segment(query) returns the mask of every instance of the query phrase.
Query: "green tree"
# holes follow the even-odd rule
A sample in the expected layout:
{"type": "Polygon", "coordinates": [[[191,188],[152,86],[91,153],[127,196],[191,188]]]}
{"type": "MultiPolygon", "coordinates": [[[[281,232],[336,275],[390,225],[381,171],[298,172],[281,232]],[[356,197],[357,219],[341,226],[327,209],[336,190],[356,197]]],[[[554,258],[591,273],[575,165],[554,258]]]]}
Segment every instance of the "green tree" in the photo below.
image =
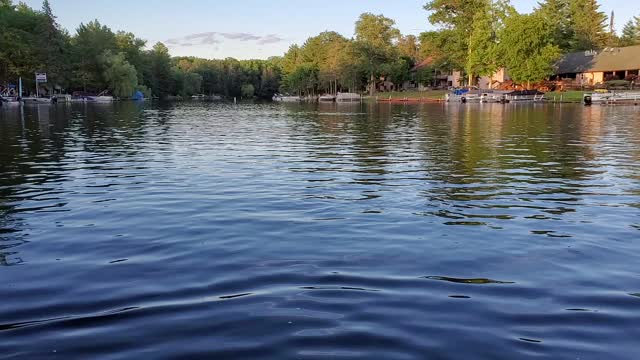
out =
{"type": "Polygon", "coordinates": [[[129,98],[133,95],[138,85],[138,80],[136,68],[128,63],[123,53],[113,54],[110,50],[106,50],[102,55],[100,60],[103,68],[103,76],[106,82],[108,88],[112,91],[115,96],[129,98]]]}
{"type": "Polygon", "coordinates": [[[553,41],[564,53],[572,50],[574,46],[573,42],[574,36],[573,28],[571,20],[570,1],[572,0],[545,0],[539,3],[539,7],[535,10],[540,13],[542,17],[550,28],[552,29],[551,34],[553,41]]]}
{"type": "Polygon", "coordinates": [[[241,92],[242,98],[253,98],[255,93],[255,89],[253,85],[251,84],[243,84],[241,88],[241,92]]]}
{"type": "Polygon", "coordinates": [[[42,15],[41,25],[36,30],[39,34],[37,43],[42,61],[44,65],[43,71],[47,72],[48,76],[48,80],[50,84],[68,85],[67,75],[70,71],[69,63],[66,61],[68,57],[67,53],[68,49],[68,36],[66,32],[62,31],[57,22],[48,0],[44,0],[41,13],[42,15]]]}
{"type": "Polygon", "coordinates": [[[107,27],[94,20],[85,25],[81,23],[76,30],[76,34],[72,39],[72,49],[71,54],[74,62],[73,67],[75,69],[72,80],[77,84],[81,85],[86,92],[88,89],[97,90],[101,90],[107,85],[103,75],[103,70],[101,62],[101,56],[106,51],[116,52],[115,34],[107,27]]]}
{"type": "Polygon", "coordinates": [[[621,46],[629,46],[633,45],[640,44],[640,17],[634,17],[633,19],[628,21],[623,27],[622,34],[620,38],[621,46]]]}
{"type": "Polygon", "coordinates": [[[436,34],[431,39],[444,50],[442,53],[446,58],[440,61],[449,63],[452,68],[461,69],[465,67],[469,53],[469,42],[473,28],[475,14],[485,8],[488,0],[430,0],[423,8],[430,13],[429,20],[431,24],[441,27],[442,31],[436,34]]]}
{"type": "Polygon", "coordinates": [[[340,84],[341,88],[346,89],[350,92],[359,91],[363,86],[366,77],[366,69],[359,58],[359,54],[355,44],[353,41],[349,41],[344,44],[342,51],[338,54],[336,67],[338,72],[338,81],[340,84]]]}
{"type": "Polygon", "coordinates": [[[144,49],[146,45],[146,41],[136,37],[133,33],[122,31],[118,31],[115,35],[115,43],[117,51],[124,54],[127,61],[136,68],[138,75],[138,81],[141,85],[144,81],[145,77],[148,77],[150,69],[150,65],[148,56],[145,53],[144,49]]]}
{"type": "Polygon", "coordinates": [[[426,67],[422,67],[416,71],[415,76],[415,81],[423,85],[429,85],[433,83],[435,75],[436,69],[435,67],[431,66],[424,66],[426,67]]]}
{"type": "Polygon", "coordinates": [[[281,78],[281,70],[280,68],[281,58],[277,57],[272,57],[265,62],[261,73],[259,86],[256,95],[261,98],[266,99],[271,99],[275,93],[277,93],[279,89],[281,78]]]}
{"type": "Polygon", "coordinates": [[[496,72],[499,66],[498,43],[494,27],[494,22],[492,9],[489,3],[486,3],[484,8],[479,9],[474,17],[471,34],[469,40],[469,52],[466,64],[465,69],[469,77],[469,86],[471,86],[474,75],[485,76],[490,76],[496,72]]]}
{"type": "Polygon", "coordinates": [[[451,54],[455,51],[456,44],[448,40],[448,38],[455,35],[455,31],[448,29],[441,29],[438,31],[431,31],[420,33],[420,44],[421,56],[423,59],[428,58],[432,58],[434,66],[442,70],[449,70],[460,69],[460,62],[451,58],[451,54]]]}
{"type": "Polygon", "coordinates": [[[190,97],[193,95],[202,93],[201,92],[203,76],[191,69],[191,63],[185,60],[180,60],[177,65],[172,70],[172,80],[173,78],[172,87],[170,93],[184,97],[190,97]]]}
{"type": "Polygon", "coordinates": [[[608,33],[606,29],[607,21],[607,16],[604,12],[600,11],[600,6],[596,0],[570,0],[569,10],[574,39],[573,40],[573,50],[579,51],[583,50],[598,49],[607,45],[608,38],[608,33]]]}
{"type": "Polygon", "coordinates": [[[405,57],[411,59],[414,64],[422,60],[420,54],[420,45],[418,39],[415,35],[408,35],[406,36],[401,36],[398,41],[397,45],[398,51],[400,55],[405,57]]]}
{"type": "Polygon", "coordinates": [[[42,23],[39,14],[24,4],[20,4],[16,6],[10,1],[6,1],[0,2],[0,78],[14,81],[20,76],[24,77],[25,83],[29,85],[35,71],[39,71],[43,66],[41,55],[36,46],[32,45],[38,42],[39,35],[35,31],[42,23]]]}
{"type": "Polygon", "coordinates": [[[542,80],[553,74],[555,62],[559,59],[561,52],[558,46],[553,43],[552,29],[547,27],[543,17],[540,13],[535,12],[527,15],[513,14],[506,19],[504,27],[501,31],[499,53],[513,81],[517,83],[525,84],[530,88],[530,83],[542,80]]]}
{"type": "Polygon", "coordinates": [[[356,45],[362,61],[366,65],[369,75],[369,93],[373,94],[375,90],[375,77],[384,63],[395,57],[396,50],[394,45],[401,35],[398,29],[394,28],[395,22],[391,19],[387,18],[382,15],[376,15],[369,13],[363,13],[356,23],[355,29],[356,39],[356,45]]]}
{"type": "Polygon", "coordinates": [[[386,76],[387,80],[393,82],[396,87],[400,86],[406,81],[410,80],[410,69],[412,68],[413,64],[412,60],[407,57],[402,57],[392,62],[389,62],[383,65],[382,71],[386,76]]]}
{"type": "Polygon", "coordinates": [[[167,47],[163,43],[159,42],[154,45],[149,54],[151,66],[150,67],[150,86],[152,93],[162,99],[171,94],[172,86],[173,88],[172,75],[171,58],[167,47]]]}

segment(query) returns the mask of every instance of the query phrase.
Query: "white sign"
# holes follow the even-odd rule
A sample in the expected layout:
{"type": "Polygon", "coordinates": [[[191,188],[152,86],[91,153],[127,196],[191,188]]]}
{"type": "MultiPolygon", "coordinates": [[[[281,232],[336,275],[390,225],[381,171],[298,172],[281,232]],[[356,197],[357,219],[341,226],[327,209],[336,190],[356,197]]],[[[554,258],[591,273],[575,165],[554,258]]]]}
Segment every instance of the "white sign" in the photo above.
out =
{"type": "Polygon", "coordinates": [[[47,82],[47,74],[45,73],[36,73],[36,81],[39,82],[47,82]]]}

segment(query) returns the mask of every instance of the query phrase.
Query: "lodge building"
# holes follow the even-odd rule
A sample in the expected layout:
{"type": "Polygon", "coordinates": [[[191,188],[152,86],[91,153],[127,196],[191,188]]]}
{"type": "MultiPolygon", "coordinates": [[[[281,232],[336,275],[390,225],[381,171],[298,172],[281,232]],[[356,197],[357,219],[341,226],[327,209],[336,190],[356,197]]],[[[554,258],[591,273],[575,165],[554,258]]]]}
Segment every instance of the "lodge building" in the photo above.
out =
{"type": "Polygon", "coordinates": [[[553,79],[574,79],[579,85],[586,86],[591,86],[611,80],[634,80],[638,77],[640,69],[640,45],[618,48],[607,48],[597,51],[593,50],[587,51],[570,53],[562,57],[557,66],[556,75],[553,79]]]}

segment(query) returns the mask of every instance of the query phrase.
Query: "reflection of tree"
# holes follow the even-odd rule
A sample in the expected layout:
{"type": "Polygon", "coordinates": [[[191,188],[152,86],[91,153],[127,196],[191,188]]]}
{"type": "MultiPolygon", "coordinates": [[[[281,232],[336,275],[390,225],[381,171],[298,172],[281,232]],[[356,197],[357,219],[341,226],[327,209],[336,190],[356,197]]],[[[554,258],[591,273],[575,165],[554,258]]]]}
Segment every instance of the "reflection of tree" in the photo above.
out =
{"type": "Polygon", "coordinates": [[[293,119],[291,127],[295,134],[300,134],[314,143],[310,155],[324,161],[345,161],[358,167],[352,171],[373,174],[384,174],[387,159],[385,132],[392,120],[394,108],[387,106],[369,102],[370,103],[343,103],[295,104],[283,104],[293,119]]]}
{"type": "MultiPolygon", "coordinates": [[[[356,118],[352,125],[351,131],[354,160],[362,173],[383,175],[388,171],[384,169],[389,163],[387,146],[393,146],[393,139],[386,139],[386,132],[393,120],[393,116],[397,109],[384,104],[378,106],[377,110],[368,109],[364,116],[356,118]]],[[[367,104],[370,106],[375,106],[378,104],[367,104]]]]}
{"type": "Polygon", "coordinates": [[[81,104],[50,106],[28,106],[3,112],[0,121],[0,264],[7,265],[22,261],[14,250],[26,240],[20,240],[20,233],[24,226],[20,210],[27,202],[36,200],[46,192],[51,206],[61,207],[65,205],[64,200],[52,197],[69,178],[69,170],[89,166],[94,162],[104,163],[118,154],[128,156],[135,154],[136,142],[144,136],[144,123],[140,115],[142,110],[135,103],[123,102],[123,103],[103,105],[81,104]],[[2,250],[13,248],[12,252],[2,250]]]}
{"type": "Polygon", "coordinates": [[[603,123],[607,121],[607,116],[580,106],[544,106],[527,104],[493,105],[459,105],[431,106],[420,113],[420,135],[422,139],[423,166],[431,185],[429,191],[424,194],[430,199],[428,204],[437,209],[428,213],[451,219],[465,220],[478,218],[509,219],[508,208],[511,200],[534,202],[548,214],[558,215],[573,211],[571,204],[581,201],[580,188],[598,172],[589,164],[601,156],[596,152],[602,137],[603,123]]]}
{"type": "Polygon", "coordinates": [[[477,174],[478,170],[491,166],[496,157],[496,144],[499,140],[503,117],[504,107],[492,106],[446,106],[438,108],[434,107],[424,114],[422,121],[422,149],[425,155],[426,165],[429,172],[433,171],[433,175],[440,180],[464,183],[477,174]]]}

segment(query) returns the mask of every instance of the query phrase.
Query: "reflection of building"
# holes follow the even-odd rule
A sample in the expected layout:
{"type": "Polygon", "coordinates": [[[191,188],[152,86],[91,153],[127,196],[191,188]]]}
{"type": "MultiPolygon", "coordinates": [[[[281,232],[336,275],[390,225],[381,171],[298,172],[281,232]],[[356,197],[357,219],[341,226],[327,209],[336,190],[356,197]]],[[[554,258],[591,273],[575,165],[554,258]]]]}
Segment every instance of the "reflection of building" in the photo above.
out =
{"type": "Polygon", "coordinates": [[[564,79],[574,79],[578,85],[593,85],[610,80],[635,80],[639,74],[640,66],[640,45],[620,48],[606,48],[600,51],[596,51],[592,50],[588,51],[571,53],[564,56],[557,65],[557,76],[564,79]]]}

